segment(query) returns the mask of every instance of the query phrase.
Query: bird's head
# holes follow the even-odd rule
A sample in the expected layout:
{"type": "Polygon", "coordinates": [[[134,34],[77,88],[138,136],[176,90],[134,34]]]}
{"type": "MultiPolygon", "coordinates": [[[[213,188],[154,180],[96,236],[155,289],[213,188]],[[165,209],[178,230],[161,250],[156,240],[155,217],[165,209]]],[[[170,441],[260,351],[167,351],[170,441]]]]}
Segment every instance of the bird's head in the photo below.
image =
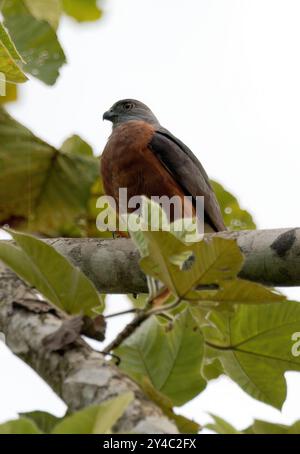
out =
{"type": "Polygon", "coordinates": [[[139,101],[132,99],[125,99],[117,102],[107,111],[104,113],[103,118],[105,120],[112,121],[114,127],[126,122],[136,120],[144,121],[155,126],[159,124],[158,120],[150,109],[143,103],[139,101]]]}

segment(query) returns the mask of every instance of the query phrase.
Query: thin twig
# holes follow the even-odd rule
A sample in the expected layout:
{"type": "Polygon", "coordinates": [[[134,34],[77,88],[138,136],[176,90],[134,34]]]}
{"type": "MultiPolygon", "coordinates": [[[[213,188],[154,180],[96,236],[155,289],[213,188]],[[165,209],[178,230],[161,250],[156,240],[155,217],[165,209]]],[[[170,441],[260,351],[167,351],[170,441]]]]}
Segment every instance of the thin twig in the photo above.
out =
{"type": "MultiPolygon", "coordinates": [[[[136,316],[118,335],[102,352],[105,355],[109,354],[113,350],[120,346],[143,322],[153,315],[158,315],[166,311],[173,309],[179,305],[182,301],[182,297],[178,297],[173,303],[159,307],[155,308],[142,310],[138,312],[136,316]]],[[[148,307],[151,303],[150,301],[146,307],[148,307]]]]}
{"type": "Polygon", "coordinates": [[[102,352],[105,355],[109,354],[110,352],[120,346],[120,344],[132,334],[145,320],[149,317],[148,312],[143,311],[139,313],[138,313],[131,323],[128,324],[118,335],[102,352]]]}
{"type": "Polygon", "coordinates": [[[109,314],[104,317],[106,319],[115,317],[123,315],[132,313],[136,313],[140,311],[140,309],[134,308],[131,309],[115,313],[109,314]]]}

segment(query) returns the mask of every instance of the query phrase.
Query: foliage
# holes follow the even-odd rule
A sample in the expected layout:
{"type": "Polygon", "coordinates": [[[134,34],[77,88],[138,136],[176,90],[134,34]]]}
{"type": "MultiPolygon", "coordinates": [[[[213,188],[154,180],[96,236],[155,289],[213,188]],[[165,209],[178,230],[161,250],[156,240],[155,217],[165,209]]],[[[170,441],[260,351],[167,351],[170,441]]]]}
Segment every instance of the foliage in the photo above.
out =
{"type": "MultiPolygon", "coordinates": [[[[184,233],[178,234],[171,225],[171,231],[144,231],[132,234],[142,253],[141,266],[146,273],[164,283],[173,293],[173,301],[178,302],[176,310],[166,309],[167,320],[163,317],[151,317],[120,345],[116,352],[121,359],[120,367],[140,385],[148,396],[160,405],[166,415],[173,419],[181,430],[194,433],[200,429],[197,424],[175,413],[173,407],[186,403],[205,389],[206,382],[224,373],[235,381],[251,396],[280,408],[286,398],[286,386],[284,374],[287,370],[299,370],[300,361],[291,355],[290,334],[296,330],[300,320],[300,307],[298,303],[287,301],[285,297],[274,290],[237,278],[243,262],[243,257],[235,241],[218,238],[186,244],[184,233]]],[[[84,312],[90,316],[99,302],[96,291],[86,278],[52,248],[36,238],[16,232],[11,232],[18,246],[4,242],[0,245],[0,258],[31,285],[35,286],[49,301],[69,313],[84,312]],[[60,275],[64,275],[69,284],[61,286],[60,275]]],[[[80,140],[71,138],[64,146],[66,154],[83,155],[89,150],[80,140]],[[74,142],[79,146],[74,152],[66,150],[74,142]]],[[[53,433],[69,430],[68,419],[53,429],[53,433]]],[[[229,431],[228,427],[218,420],[217,431],[229,431]]],[[[26,422],[27,430],[43,430],[36,422],[34,427],[26,422]]],[[[80,431],[81,417],[77,417],[76,432],[80,431]]],[[[13,430],[8,425],[5,430],[13,430]]]]}
{"type": "Polygon", "coordinates": [[[80,22],[98,20],[101,16],[101,11],[98,7],[96,0],[6,0],[0,2],[0,9],[4,19],[4,23],[0,25],[0,71],[4,73],[8,81],[20,83],[28,80],[24,73],[30,74],[49,85],[53,85],[58,78],[60,69],[66,62],[66,58],[57,36],[57,30],[62,14],[65,13],[80,22]]]}
{"type": "Polygon", "coordinates": [[[13,420],[1,425],[0,426],[0,434],[40,434],[44,433],[57,434],[108,434],[113,433],[113,427],[124,413],[126,409],[133,399],[132,393],[125,393],[106,401],[99,405],[91,406],[60,419],[46,412],[39,412],[25,413],[17,420],[13,420]]]}
{"type": "Polygon", "coordinates": [[[286,398],[286,385],[283,373],[288,370],[299,370],[300,361],[292,356],[290,337],[299,324],[300,305],[294,302],[290,302],[280,293],[255,283],[242,280],[237,277],[243,263],[242,254],[234,241],[219,238],[193,243],[185,243],[172,232],[147,230],[131,234],[142,252],[141,267],[149,275],[163,282],[172,292],[177,301],[182,301],[184,309],[168,324],[161,324],[158,319],[151,318],[117,349],[117,353],[121,358],[121,367],[142,385],[145,375],[149,380],[154,388],[172,400],[174,405],[179,405],[194,397],[203,384],[203,379],[212,379],[224,373],[234,380],[253,397],[280,408],[286,398]],[[176,359],[181,363],[180,355],[189,362],[194,378],[189,375],[188,363],[178,369],[176,359]],[[171,390],[165,380],[165,373],[170,380],[175,375],[171,390]],[[170,355],[170,351],[179,354],[179,358],[170,355]],[[189,323],[178,323],[188,317],[189,323]],[[195,325],[200,328],[201,334],[195,329],[195,325]],[[196,344],[199,352],[193,351],[196,344]],[[198,386],[192,386],[198,379],[198,386]],[[181,339],[184,343],[179,347],[181,339]]]}
{"type": "MultiPolygon", "coordinates": [[[[65,142],[62,150],[56,149],[38,138],[22,125],[11,118],[4,110],[0,108],[0,154],[1,170],[0,193],[0,224],[9,224],[11,227],[38,233],[49,236],[80,236],[85,234],[89,203],[93,184],[98,177],[99,169],[98,160],[88,154],[78,152],[78,139],[69,140],[67,146],[65,142]]],[[[89,148],[89,146],[81,140],[81,147],[89,148]]]]}
{"type": "Polygon", "coordinates": [[[22,63],[22,59],[16,49],[7,32],[0,22],[0,69],[1,73],[5,74],[7,82],[12,82],[19,83],[26,82],[27,78],[20,67],[22,63]]]}
{"type": "MultiPolygon", "coordinates": [[[[168,302],[173,305],[163,307],[159,316],[151,316],[123,342],[115,352],[121,359],[120,366],[184,433],[197,433],[200,429],[199,424],[175,413],[174,406],[181,406],[204,391],[208,382],[225,373],[252,397],[279,408],[283,405],[286,395],[285,371],[300,371],[300,358],[292,355],[291,335],[298,329],[300,321],[300,304],[288,300],[278,291],[238,278],[244,259],[235,241],[216,238],[210,240],[187,242],[188,229],[178,232],[173,224],[168,231],[130,232],[141,253],[141,268],[148,277],[158,280],[172,292],[168,302]]],[[[92,317],[104,310],[100,295],[87,277],[51,247],[28,233],[44,236],[100,236],[94,223],[99,211],[96,207],[97,197],[103,194],[102,182],[99,178],[99,164],[90,145],[76,135],[66,139],[60,149],[55,148],[37,137],[0,107],[0,225],[8,225],[16,230],[10,232],[15,242],[0,241],[0,259],[55,306],[69,314],[82,314],[92,317]]],[[[3,21],[0,25],[0,70],[8,81],[6,97],[0,97],[0,103],[16,100],[17,84],[26,82],[30,74],[49,85],[54,84],[66,59],[57,34],[61,18],[65,14],[79,22],[99,20],[102,14],[96,0],[8,0],[0,3],[3,21]]],[[[60,433],[112,433],[115,425],[134,397],[129,393],[61,418],[39,411],[21,414],[19,419],[0,425],[0,433],[60,433]]],[[[255,224],[251,214],[240,207],[238,200],[218,183],[212,181],[227,226],[230,230],[255,229],[255,224]]],[[[287,426],[259,421],[240,432],[221,418],[212,415],[214,422],[205,427],[219,433],[233,434],[284,433],[300,433],[300,422],[287,426]]],[[[147,295],[141,295],[133,303],[139,310],[148,307],[147,295]]],[[[163,213],[156,209],[156,216],[162,219],[163,213]]]]}
{"type": "Polygon", "coordinates": [[[37,289],[46,299],[58,308],[63,310],[69,314],[78,314],[82,313],[88,316],[95,316],[101,306],[100,298],[94,286],[91,282],[79,269],[74,266],[54,249],[42,241],[32,236],[11,231],[10,232],[17,244],[16,246],[6,241],[0,241],[0,259],[26,282],[37,289]]]}
{"type": "Polygon", "coordinates": [[[300,317],[300,303],[290,301],[283,301],[278,304],[239,305],[233,312],[218,312],[214,311],[204,316],[203,312],[197,308],[192,309],[194,315],[202,329],[206,345],[206,355],[210,358],[217,357],[222,364],[225,373],[240,385],[242,389],[253,397],[281,409],[286,397],[286,382],[283,374],[289,370],[300,371],[300,358],[292,355],[292,348],[291,335],[299,329],[300,317]]]}
{"type": "Polygon", "coordinates": [[[237,198],[230,193],[219,183],[215,181],[211,181],[212,185],[217,197],[218,201],[220,205],[223,217],[226,227],[230,230],[238,230],[255,229],[256,225],[251,214],[245,210],[240,207],[237,198]]]}
{"type": "Polygon", "coordinates": [[[87,21],[95,21],[102,17],[102,12],[97,5],[97,0],[62,0],[62,4],[64,12],[75,19],[80,22],[87,21]]]}
{"type": "Polygon", "coordinates": [[[214,421],[214,422],[206,425],[205,428],[209,429],[219,434],[251,434],[255,435],[260,434],[280,434],[284,435],[293,434],[300,434],[300,421],[295,421],[291,426],[280,424],[272,423],[260,420],[255,420],[251,426],[241,431],[236,430],[233,426],[220,417],[214,415],[210,415],[214,421]]]}
{"type": "Polygon", "coordinates": [[[209,429],[219,434],[239,434],[242,432],[237,431],[233,426],[220,417],[210,414],[211,418],[215,421],[212,423],[210,423],[205,426],[205,428],[209,429]]]}
{"type": "Polygon", "coordinates": [[[169,398],[174,406],[182,405],[200,393],[204,389],[206,384],[200,373],[203,354],[203,337],[189,311],[185,310],[175,318],[171,325],[161,323],[157,318],[151,318],[146,322],[126,341],[116,350],[116,354],[120,356],[121,360],[120,367],[132,377],[141,383],[146,376],[155,389],[169,398]]]}

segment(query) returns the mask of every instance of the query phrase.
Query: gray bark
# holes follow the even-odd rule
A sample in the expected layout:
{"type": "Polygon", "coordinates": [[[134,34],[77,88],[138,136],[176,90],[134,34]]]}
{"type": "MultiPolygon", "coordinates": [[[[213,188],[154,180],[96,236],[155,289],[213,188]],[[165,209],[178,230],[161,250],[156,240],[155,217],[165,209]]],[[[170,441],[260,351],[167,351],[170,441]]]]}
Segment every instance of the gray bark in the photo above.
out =
{"type": "Polygon", "coordinates": [[[34,369],[66,403],[70,410],[74,411],[92,404],[96,404],[122,393],[130,391],[134,392],[134,400],[118,423],[116,429],[122,433],[130,431],[137,433],[166,433],[171,434],[178,433],[176,426],[163,415],[160,409],[143,394],[139,387],[110,362],[106,361],[102,354],[94,350],[80,338],[62,351],[55,352],[43,347],[45,339],[56,332],[62,326],[62,321],[54,312],[36,313],[24,308],[24,302],[38,298],[33,290],[29,288],[13,273],[7,269],[0,262],[0,332],[4,333],[7,344],[11,351],[34,369]]]}
{"type": "MultiPolygon", "coordinates": [[[[101,293],[122,294],[147,292],[146,280],[138,265],[139,259],[139,254],[131,240],[127,239],[104,240],[98,239],[56,239],[46,241],[51,244],[61,253],[68,258],[86,274],[94,283],[101,293]]],[[[291,229],[283,229],[228,232],[213,234],[225,238],[235,238],[241,250],[245,256],[245,262],[239,277],[265,284],[279,287],[292,286],[300,286],[300,227],[291,229]]],[[[210,237],[211,233],[205,236],[210,237]]]]}

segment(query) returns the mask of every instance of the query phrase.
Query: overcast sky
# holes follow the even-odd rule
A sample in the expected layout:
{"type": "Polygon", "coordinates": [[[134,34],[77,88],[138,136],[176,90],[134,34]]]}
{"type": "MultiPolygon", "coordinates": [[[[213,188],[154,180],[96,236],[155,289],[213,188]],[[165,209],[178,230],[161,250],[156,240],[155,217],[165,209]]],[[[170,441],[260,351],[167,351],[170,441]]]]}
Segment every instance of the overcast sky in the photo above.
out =
{"type": "MultiPolygon", "coordinates": [[[[107,0],[103,5],[105,12],[104,20],[91,25],[81,25],[64,18],[59,31],[60,38],[69,60],[54,88],[49,88],[33,79],[22,88],[20,102],[9,107],[10,112],[42,138],[58,147],[70,134],[77,133],[92,144],[96,152],[100,154],[110,132],[110,125],[101,121],[103,112],[118,99],[132,97],[141,100],[149,105],[163,124],[188,145],[202,162],[210,176],[222,183],[239,198],[242,205],[253,213],[259,228],[299,227],[300,121],[300,2],[295,0],[159,0],[107,0]]],[[[288,373],[288,398],[282,413],[266,405],[253,400],[228,379],[224,378],[210,384],[203,394],[182,408],[181,412],[203,423],[208,420],[207,413],[212,412],[225,418],[241,429],[250,423],[254,417],[289,423],[300,417],[300,374],[288,373]]],[[[38,377],[0,343],[0,421],[15,417],[18,411],[46,410],[62,416],[65,406],[38,377]]],[[[126,319],[114,322],[109,333],[113,336],[126,319]]],[[[300,299],[300,288],[286,291],[291,298],[300,299]]],[[[112,297],[110,307],[124,304],[121,297],[112,297]]]]}

